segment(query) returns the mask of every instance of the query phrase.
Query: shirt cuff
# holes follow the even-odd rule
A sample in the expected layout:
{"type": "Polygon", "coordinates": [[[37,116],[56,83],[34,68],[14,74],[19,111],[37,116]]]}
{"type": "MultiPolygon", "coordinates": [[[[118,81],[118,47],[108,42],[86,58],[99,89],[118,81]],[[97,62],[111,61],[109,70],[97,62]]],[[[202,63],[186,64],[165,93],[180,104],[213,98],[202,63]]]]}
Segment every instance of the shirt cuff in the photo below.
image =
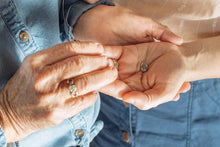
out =
{"type": "Polygon", "coordinates": [[[0,147],[6,147],[6,138],[2,129],[0,125],[0,147]]]}
{"type": "MultiPolygon", "coordinates": [[[[96,6],[101,4],[106,5],[114,6],[114,3],[111,2],[106,0],[101,0],[94,4],[90,4],[81,0],[79,0],[67,6],[64,4],[63,9],[64,24],[65,38],[64,40],[70,41],[74,41],[74,37],[72,32],[73,28],[73,27],[76,23],[79,18],[83,13],[96,6]]],[[[65,0],[64,1],[65,4],[65,0]]]]}

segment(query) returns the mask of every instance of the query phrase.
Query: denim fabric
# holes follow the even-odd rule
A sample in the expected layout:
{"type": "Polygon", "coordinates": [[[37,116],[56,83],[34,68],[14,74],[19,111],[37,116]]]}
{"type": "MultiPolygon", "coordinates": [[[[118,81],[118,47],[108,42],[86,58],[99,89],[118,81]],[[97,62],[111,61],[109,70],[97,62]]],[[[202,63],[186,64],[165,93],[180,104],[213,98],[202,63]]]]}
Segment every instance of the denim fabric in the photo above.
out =
{"type": "Polygon", "coordinates": [[[210,79],[208,80],[204,80],[192,82],[192,86],[190,91],[184,94],[181,94],[181,99],[177,102],[171,102],[163,104],[155,108],[146,111],[142,111],[133,106],[125,107],[125,105],[120,101],[103,94],[101,94],[101,112],[97,118],[104,121],[104,128],[91,144],[91,147],[131,147],[129,146],[138,147],[209,147],[220,147],[220,142],[219,138],[220,134],[220,79],[210,79]],[[122,133],[124,131],[129,133],[129,143],[127,143],[123,140],[122,133]]]}
{"type": "Polygon", "coordinates": [[[0,146],[3,147],[6,145],[6,140],[5,136],[1,127],[0,128],[0,146]]]}
{"type": "MultiPolygon", "coordinates": [[[[62,35],[71,36],[64,31],[66,25],[61,24],[67,22],[66,19],[71,19],[67,15],[58,14],[66,11],[64,10],[60,11],[61,3],[65,4],[66,0],[63,1],[59,0],[17,0],[19,1],[11,0],[1,0],[0,3],[0,70],[0,88],[1,90],[10,78],[16,71],[26,56],[64,41],[62,35]],[[28,33],[29,37],[28,41],[24,42],[20,40],[19,35],[22,30],[28,33]]],[[[14,143],[14,146],[25,147],[55,147],[78,146],[89,146],[89,143],[103,127],[103,123],[99,121],[95,123],[99,109],[100,101],[98,100],[94,105],[75,116],[64,121],[60,125],[44,130],[35,133],[18,142],[14,143]],[[80,138],[75,135],[76,129],[82,129],[85,135],[80,138]]],[[[3,132],[0,129],[0,144],[2,147],[5,141],[3,132]]],[[[84,12],[95,5],[89,6],[85,5],[84,6],[76,9],[84,12]]],[[[80,3],[80,0],[72,0],[72,3],[69,3],[69,7],[67,6],[64,8],[69,9],[76,2],[80,3]]],[[[77,20],[80,15],[71,15],[72,19],[77,20]]]]}
{"type": "Polygon", "coordinates": [[[64,21],[66,22],[63,24],[67,25],[65,27],[65,34],[68,34],[69,36],[64,37],[70,41],[75,39],[74,38],[74,37],[71,32],[72,32],[74,24],[76,24],[77,21],[79,17],[75,17],[78,16],[80,16],[85,12],[93,7],[101,4],[113,6],[114,4],[112,2],[105,0],[98,1],[98,2],[92,5],[88,5],[88,3],[87,2],[71,0],[69,0],[65,2],[64,7],[64,14],[66,19],[64,21]],[[70,3],[73,3],[70,8],[69,5],[70,3]],[[85,9],[82,9],[83,8],[85,9]]]}

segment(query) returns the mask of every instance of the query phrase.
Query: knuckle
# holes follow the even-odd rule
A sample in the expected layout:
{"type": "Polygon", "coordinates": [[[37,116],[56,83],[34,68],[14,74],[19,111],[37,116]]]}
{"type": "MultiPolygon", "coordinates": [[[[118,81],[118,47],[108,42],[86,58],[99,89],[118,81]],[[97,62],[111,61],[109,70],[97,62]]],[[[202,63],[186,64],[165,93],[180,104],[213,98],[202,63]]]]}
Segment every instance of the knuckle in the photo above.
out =
{"type": "Polygon", "coordinates": [[[45,73],[36,73],[34,79],[33,84],[33,88],[37,91],[38,91],[44,87],[46,87],[47,80],[43,80],[45,79],[45,73]]]}
{"type": "Polygon", "coordinates": [[[89,77],[85,76],[83,76],[83,78],[82,76],[78,82],[77,86],[80,90],[80,93],[85,93],[86,91],[89,87],[89,77]]]}
{"type": "Polygon", "coordinates": [[[44,106],[45,104],[49,104],[51,95],[52,95],[52,93],[48,93],[38,92],[38,98],[37,103],[40,105],[44,106]]]}
{"type": "Polygon", "coordinates": [[[83,42],[84,43],[77,42],[77,46],[81,49],[83,49],[90,45],[92,43],[90,42],[85,42],[87,43],[83,42]]]}
{"type": "Polygon", "coordinates": [[[28,69],[33,70],[34,68],[33,64],[34,56],[35,55],[30,55],[25,57],[23,63],[23,67],[24,65],[26,69],[28,69]]]}
{"type": "Polygon", "coordinates": [[[78,47],[79,49],[79,44],[81,43],[77,42],[68,42],[66,43],[65,44],[65,49],[69,52],[76,53],[75,51],[78,47]]]}
{"type": "Polygon", "coordinates": [[[32,70],[35,71],[37,70],[37,66],[38,67],[42,64],[42,60],[44,57],[44,56],[37,53],[30,55],[26,57],[25,58],[23,64],[24,62],[24,64],[27,68],[32,70]]]}
{"type": "Polygon", "coordinates": [[[73,64],[75,67],[75,71],[80,73],[84,73],[87,67],[86,61],[86,57],[84,56],[77,56],[73,58],[75,59],[71,62],[69,63],[71,64],[66,64],[70,66],[68,67],[72,67],[73,64]]]}
{"type": "Polygon", "coordinates": [[[84,56],[77,56],[74,60],[76,66],[79,67],[84,67],[85,63],[84,62],[85,59],[84,56]]]}

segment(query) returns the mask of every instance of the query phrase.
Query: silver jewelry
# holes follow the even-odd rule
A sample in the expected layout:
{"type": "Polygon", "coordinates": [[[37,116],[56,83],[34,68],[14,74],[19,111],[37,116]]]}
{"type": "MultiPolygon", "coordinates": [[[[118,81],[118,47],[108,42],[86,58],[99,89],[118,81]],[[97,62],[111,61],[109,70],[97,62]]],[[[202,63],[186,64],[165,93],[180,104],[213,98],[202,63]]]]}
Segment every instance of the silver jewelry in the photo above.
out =
{"type": "Polygon", "coordinates": [[[72,79],[68,80],[67,79],[67,84],[70,86],[68,88],[72,97],[74,98],[78,96],[77,88],[75,84],[74,85],[74,80],[72,79]]]}
{"type": "Polygon", "coordinates": [[[147,72],[148,68],[148,65],[147,64],[142,62],[140,66],[140,69],[142,73],[143,73],[147,72]]]}
{"type": "Polygon", "coordinates": [[[114,60],[113,61],[114,66],[117,70],[118,68],[118,62],[114,60]]]}

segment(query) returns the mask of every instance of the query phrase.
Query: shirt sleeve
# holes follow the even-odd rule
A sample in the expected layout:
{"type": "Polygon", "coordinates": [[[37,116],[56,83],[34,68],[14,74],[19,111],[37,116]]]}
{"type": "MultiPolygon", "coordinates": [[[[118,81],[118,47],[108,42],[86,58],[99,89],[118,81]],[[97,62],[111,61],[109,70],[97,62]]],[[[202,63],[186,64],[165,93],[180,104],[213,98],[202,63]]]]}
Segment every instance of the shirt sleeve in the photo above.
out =
{"type": "Polygon", "coordinates": [[[6,145],[6,139],[3,131],[0,125],[0,147],[6,147],[7,143],[6,145]]]}
{"type": "Polygon", "coordinates": [[[79,18],[83,13],[96,6],[101,4],[113,6],[115,5],[111,2],[106,0],[101,0],[94,4],[90,4],[82,0],[63,0],[61,6],[62,7],[61,10],[62,10],[60,14],[61,14],[60,18],[61,22],[60,22],[62,26],[61,30],[62,40],[67,41],[74,41],[74,37],[72,31],[74,26],[79,18]]]}

